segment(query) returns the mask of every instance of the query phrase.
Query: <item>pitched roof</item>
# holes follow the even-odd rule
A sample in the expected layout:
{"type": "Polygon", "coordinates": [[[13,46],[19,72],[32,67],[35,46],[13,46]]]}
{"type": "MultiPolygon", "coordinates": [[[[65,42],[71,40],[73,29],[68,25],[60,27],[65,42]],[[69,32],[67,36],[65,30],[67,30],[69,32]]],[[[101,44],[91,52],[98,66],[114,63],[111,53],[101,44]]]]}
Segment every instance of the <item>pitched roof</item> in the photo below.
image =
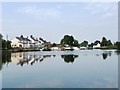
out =
{"type": "Polygon", "coordinates": [[[31,40],[22,36],[18,37],[16,37],[18,40],[23,41],[31,41],[31,40]]]}

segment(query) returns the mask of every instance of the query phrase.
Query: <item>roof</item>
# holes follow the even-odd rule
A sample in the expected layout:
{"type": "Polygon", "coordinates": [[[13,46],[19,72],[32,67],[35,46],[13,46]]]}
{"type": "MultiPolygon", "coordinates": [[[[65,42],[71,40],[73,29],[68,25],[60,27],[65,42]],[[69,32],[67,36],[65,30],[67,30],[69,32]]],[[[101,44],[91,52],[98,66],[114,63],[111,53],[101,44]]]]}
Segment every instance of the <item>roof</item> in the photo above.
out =
{"type": "Polygon", "coordinates": [[[35,41],[38,41],[37,37],[36,40],[31,34],[30,38],[35,41]]]}
{"type": "Polygon", "coordinates": [[[16,37],[18,40],[23,41],[31,41],[31,40],[22,36],[20,37],[16,37]]]}

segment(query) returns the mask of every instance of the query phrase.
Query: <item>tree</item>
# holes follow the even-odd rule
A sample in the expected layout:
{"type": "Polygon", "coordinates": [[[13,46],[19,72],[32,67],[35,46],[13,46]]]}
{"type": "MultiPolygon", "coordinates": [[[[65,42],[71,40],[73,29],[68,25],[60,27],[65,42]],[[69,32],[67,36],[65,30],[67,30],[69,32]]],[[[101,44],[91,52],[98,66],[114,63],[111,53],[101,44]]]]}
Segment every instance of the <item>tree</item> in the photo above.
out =
{"type": "Polygon", "coordinates": [[[89,48],[93,48],[94,43],[92,43],[88,45],[89,48]]]}
{"type": "Polygon", "coordinates": [[[6,42],[5,38],[4,40],[2,34],[0,34],[0,49],[11,49],[11,41],[7,40],[6,42]]]}
{"type": "Polygon", "coordinates": [[[74,40],[74,46],[75,46],[79,47],[78,40],[74,40]]]}
{"type": "Polygon", "coordinates": [[[120,49],[120,42],[118,40],[115,44],[116,47],[119,51],[120,49]]]}
{"type": "Polygon", "coordinates": [[[62,38],[64,39],[61,39],[60,44],[66,45],[64,44],[66,44],[70,46],[78,46],[78,41],[73,38],[75,37],[67,35],[66,35],[62,38]]]}
{"type": "Polygon", "coordinates": [[[0,35],[0,49],[2,49],[2,37],[3,37],[1,33],[0,35]]]}
{"type": "Polygon", "coordinates": [[[102,39],[101,46],[107,46],[107,40],[104,36],[102,39]]]}
{"type": "Polygon", "coordinates": [[[108,40],[107,42],[107,46],[112,46],[113,45],[111,41],[112,40],[108,40]]]}
{"type": "Polygon", "coordinates": [[[1,33],[0,34],[0,39],[4,38],[3,37],[1,33]]]}
{"type": "Polygon", "coordinates": [[[70,36],[69,40],[69,44],[70,46],[74,46],[74,37],[72,36],[70,36]]]}
{"type": "Polygon", "coordinates": [[[108,40],[104,37],[103,36],[102,41],[106,41],[108,40]]]}
{"type": "Polygon", "coordinates": [[[63,42],[61,43],[71,45],[74,39],[70,36],[69,35],[65,35],[63,39],[63,42]]]}
{"type": "Polygon", "coordinates": [[[113,45],[111,41],[112,40],[108,40],[104,37],[102,38],[101,47],[105,46],[108,47],[112,47],[113,45]]]}
{"type": "Polygon", "coordinates": [[[6,41],[6,47],[7,49],[11,49],[11,41],[6,41]]]}
{"type": "Polygon", "coordinates": [[[97,39],[94,43],[94,45],[96,45],[101,42],[98,40],[97,39]]]}
{"type": "Polygon", "coordinates": [[[61,39],[60,44],[64,44],[64,39],[61,39]]]}
{"type": "Polygon", "coordinates": [[[79,45],[82,47],[87,47],[88,45],[88,41],[84,41],[79,45]]]}
{"type": "Polygon", "coordinates": [[[6,40],[2,40],[2,49],[6,49],[6,40]]]}

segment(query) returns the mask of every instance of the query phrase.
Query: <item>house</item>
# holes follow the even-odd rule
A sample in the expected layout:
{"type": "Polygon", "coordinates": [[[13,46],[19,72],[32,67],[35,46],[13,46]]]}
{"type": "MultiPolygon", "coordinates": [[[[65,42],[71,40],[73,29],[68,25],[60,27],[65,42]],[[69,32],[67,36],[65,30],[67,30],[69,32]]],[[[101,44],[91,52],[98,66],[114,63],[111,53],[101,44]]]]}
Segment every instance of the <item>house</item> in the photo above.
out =
{"type": "Polygon", "coordinates": [[[16,47],[23,48],[29,48],[31,44],[31,40],[30,39],[29,40],[27,36],[27,38],[23,37],[23,35],[19,36],[21,37],[16,37],[11,40],[11,47],[16,48],[16,47]]]}
{"type": "Polygon", "coordinates": [[[51,47],[51,50],[55,50],[56,51],[60,50],[59,47],[51,47]]]}
{"type": "Polygon", "coordinates": [[[42,45],[41,41],[37,38],[36,38],[31,35],[32,36],[25,38],[25,36],[24,38],[22,34],[20,37],[16,37],[11,40],[11,46],[14,48],[18,47],[21,48],[36,48],[37,49],[45,47],[43,46],[45,45],[42,45]]]}
{"type": "Polygon", "coordinates": [[[51,42],[49,42],[43,39],[44,38],[39,38],[40,42],[41,42],[45,45],[43,46],[50,46],[51,44],[51,42]]]}
{"type": "Polygon", "coordinates": [[[33,37],[33,36],[32,34],[29,38],[30,41],[31,39],[31,47],[40,48],[44,47],[41,41],[37,38],[33,37]]]}
{"type": "Polygon", "coordinates": [[[101,47],[100,43],[98,43],[94,45],[93,44],[93,48],[100,48],[101,47]]]}

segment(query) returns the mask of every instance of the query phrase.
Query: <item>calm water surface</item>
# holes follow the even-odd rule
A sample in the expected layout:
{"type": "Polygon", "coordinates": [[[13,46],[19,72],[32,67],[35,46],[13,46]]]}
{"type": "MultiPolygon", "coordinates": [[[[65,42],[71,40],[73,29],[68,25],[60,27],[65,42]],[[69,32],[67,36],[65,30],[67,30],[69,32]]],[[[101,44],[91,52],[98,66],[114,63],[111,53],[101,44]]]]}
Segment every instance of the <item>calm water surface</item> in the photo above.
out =
{"type": "Polygon", "coordinates": [[[46,52],[48,51],[32,52],[27,52],[3,54],[3,58],[2,77],[2,87],[5,88],[118,88],[118,55],[119,55],[116,51],[112,50],[83,50],[79,51],[52,51],[46,52]]]}

